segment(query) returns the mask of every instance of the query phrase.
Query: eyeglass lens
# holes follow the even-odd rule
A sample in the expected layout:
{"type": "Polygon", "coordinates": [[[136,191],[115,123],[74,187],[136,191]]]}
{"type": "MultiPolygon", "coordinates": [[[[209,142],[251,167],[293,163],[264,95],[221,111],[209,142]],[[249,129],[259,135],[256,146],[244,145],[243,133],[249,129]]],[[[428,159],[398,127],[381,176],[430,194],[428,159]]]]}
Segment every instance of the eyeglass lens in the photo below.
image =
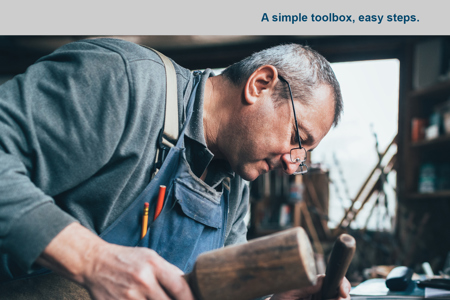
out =
{"type": "Polygon", "coordinates": [[[290,156],[292,162],[295,163],[300,163],[299,167],[297,169],[293,174],[293,175],[297,175],[306,173],[308,170],[307,166],[306,166],[305,162],[307,158],[307,154],[306,149],[302,147],[303,148],[295,148],[291,149],[290,156]]]}

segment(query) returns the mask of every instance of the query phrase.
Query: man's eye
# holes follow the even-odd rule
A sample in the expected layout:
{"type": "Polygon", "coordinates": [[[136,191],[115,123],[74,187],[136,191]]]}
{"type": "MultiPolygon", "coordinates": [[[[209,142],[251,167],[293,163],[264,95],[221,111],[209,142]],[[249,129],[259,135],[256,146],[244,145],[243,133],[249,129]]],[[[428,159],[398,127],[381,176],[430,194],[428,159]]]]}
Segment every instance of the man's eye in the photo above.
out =
{"type": "Polygon", "coordinates": [[[295,133],[291,135],[291,144],[297,144],[298,142],[297,136],[295,133]]]}

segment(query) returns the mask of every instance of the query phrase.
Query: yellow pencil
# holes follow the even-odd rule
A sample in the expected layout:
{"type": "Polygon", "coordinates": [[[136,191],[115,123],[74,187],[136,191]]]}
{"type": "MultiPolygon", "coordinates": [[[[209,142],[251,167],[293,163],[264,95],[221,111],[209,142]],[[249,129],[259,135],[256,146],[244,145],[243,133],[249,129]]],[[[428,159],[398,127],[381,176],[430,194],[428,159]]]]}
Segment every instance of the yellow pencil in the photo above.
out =
{"type": "Polygon", "coordinates": [[[150,203],[144,203],[144,212],[142,220],[142,225],[141,236],[141,240],[145,236],[147,232],[148,222],[149,204],[150,203]]]}

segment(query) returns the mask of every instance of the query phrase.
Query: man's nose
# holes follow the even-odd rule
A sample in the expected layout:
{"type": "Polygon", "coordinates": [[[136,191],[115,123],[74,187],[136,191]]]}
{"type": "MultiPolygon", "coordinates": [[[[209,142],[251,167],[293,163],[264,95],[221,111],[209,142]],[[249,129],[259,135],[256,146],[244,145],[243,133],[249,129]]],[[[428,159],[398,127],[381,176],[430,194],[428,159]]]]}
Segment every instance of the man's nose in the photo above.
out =
{"type": "Polygon", "coordinates": [[[285,154],[281,156],[282,163],[284,172],[287,174],[292,175],[298,168],[301,162],[293,163],[290,158],[290,154],[285,154]]]}

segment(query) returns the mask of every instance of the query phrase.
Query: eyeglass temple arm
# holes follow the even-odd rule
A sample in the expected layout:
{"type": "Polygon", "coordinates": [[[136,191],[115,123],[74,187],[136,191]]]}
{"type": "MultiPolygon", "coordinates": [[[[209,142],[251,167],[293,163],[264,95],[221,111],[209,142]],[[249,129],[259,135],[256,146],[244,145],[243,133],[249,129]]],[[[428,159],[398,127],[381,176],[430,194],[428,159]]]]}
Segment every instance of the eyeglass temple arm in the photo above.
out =
{"type": "Polygon", "coordinates": [[[294,116],[294,119],[296,127],[297,135],[299,146],[299,148],[303,148],[301,144],[301,143],[298,126],[296,113],[294,103],[293,97],[291,89],[289,82],[280,75],[278,75],[278,77],[279,79],[287,84],[289,91],[292,104],[294,116]]]}

